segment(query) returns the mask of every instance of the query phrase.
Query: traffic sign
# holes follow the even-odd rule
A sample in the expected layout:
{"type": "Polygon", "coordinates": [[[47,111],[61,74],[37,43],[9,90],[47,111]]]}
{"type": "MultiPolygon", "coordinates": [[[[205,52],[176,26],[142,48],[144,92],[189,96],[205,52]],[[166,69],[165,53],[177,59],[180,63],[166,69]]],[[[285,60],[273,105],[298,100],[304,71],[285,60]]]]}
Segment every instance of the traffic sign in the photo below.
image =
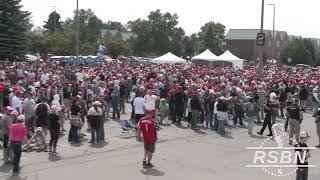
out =
{"type": "Polygon", "coordinates": [[[257,46],[264,46],[265,42],[265,33],[258,33],[257,35],[257,39],[256,40],[257,46]]]}

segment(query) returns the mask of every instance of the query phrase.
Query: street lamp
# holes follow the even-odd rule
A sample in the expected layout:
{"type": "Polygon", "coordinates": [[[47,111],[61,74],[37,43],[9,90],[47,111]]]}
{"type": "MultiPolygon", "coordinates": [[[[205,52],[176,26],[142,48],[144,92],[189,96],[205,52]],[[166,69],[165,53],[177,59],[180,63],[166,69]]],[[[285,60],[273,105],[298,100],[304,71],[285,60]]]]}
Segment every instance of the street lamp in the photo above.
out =
{"type": "Polygon", "coordinates": [[[275,10],[276,6],[275,3],[271,3],[273,4],[269,4],[267,5],[273,6],[273,31],[272,35],[273,33],[272,38],[273,36],[272,43],[272,61],[274,58],[274,53],[275,39],[275,10]]]}

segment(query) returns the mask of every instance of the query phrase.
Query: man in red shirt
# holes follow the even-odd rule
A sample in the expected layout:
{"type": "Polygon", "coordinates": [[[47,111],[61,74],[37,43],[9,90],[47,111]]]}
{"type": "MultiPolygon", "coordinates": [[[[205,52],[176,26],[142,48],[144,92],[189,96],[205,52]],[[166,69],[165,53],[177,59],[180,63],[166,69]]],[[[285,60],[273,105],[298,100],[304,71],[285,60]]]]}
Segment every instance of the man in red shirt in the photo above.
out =
{"type": "Polygon", "coordinates": [[[15,174],[19,173],[20,169],[19,165],[20,161],[22,148],[22,144],[26,137],[28,132],[26,126],[24,125],[25,117],[24,115],[20,115],[19,117],[18,115],[17,121],[15,124],[11,125],[10,130],[10,146],[12,149],[14,153],[14,157],[13,164],[14,168],[13,169],[13,174],[15,174]]]}
{"type": "Polygon", "coordinates": [[[153,113],[151,112],[146,112],[146,116],[140,119],[137,126],[138,128],[138,137],[140,141],[141,139],[141,133],[143,136],[145,153],[143,161],[143,167],[146,168],[152,168],[153,166],[151,163],[153,152],[154,154],[155,148],[155,144],[157,140],[157,129],[156,131],[155,121],[152,117],[153,113]]]}

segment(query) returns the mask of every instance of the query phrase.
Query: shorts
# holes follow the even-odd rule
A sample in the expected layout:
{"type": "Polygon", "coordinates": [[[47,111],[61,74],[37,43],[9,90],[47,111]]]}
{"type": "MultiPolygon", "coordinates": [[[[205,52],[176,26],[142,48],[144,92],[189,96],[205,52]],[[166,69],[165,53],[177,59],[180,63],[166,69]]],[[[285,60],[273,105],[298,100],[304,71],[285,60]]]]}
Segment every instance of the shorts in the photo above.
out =
{"type": "Polygon", "coordinates": [[[144,144],[144,147],[145,151],[152,153],[156,152],[155,151],[155,144],[144,144]]]}
{"type": "Polygon", "coordinates": [[[137,125],[140,119],[144,117],[144,114],[135,114],[135,125],[137,125]]]}

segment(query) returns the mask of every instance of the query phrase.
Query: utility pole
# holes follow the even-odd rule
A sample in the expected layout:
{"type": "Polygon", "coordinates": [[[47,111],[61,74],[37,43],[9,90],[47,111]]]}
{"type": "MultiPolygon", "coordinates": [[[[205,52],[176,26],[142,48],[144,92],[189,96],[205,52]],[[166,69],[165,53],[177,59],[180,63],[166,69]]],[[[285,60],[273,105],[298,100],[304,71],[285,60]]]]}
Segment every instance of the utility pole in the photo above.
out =
{"type": "Polygon", "coordinates": [[[276,5],[274,4],[267,4],[273,6],[273,32],[272,47],[272,62],[274,60],[274,56],[275,42],[275,11],[276,5]]]}
{"type": "MultiPolygon", "coordinates": [[[[259,78],[262,78],[263,70],[263,48],[264,48],[263,46],[259,46],[260,51],[259,52],[259,57],[258,68],[259,78]]],[[[264,23],[264,0],[262,0],[261,16],[261,22],[260,33],[263,33],[264,29],[263,31],[264,23]]]]}
{"type": "Polygon", "coordinates": [[[79,0],[76,0],[77,4],[76,2],[76,56],[79,56],[79,0]]]}

